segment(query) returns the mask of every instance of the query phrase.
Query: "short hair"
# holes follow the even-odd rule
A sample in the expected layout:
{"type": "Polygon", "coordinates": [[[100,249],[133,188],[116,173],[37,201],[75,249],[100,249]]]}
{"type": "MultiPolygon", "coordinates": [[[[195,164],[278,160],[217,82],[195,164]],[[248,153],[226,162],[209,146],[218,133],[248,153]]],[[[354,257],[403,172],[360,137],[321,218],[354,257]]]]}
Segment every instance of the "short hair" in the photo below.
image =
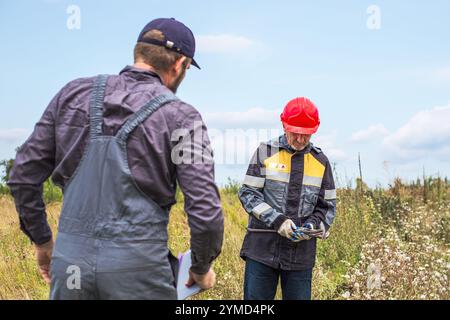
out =
{"type": "MultiPolygon", "coordinates": [[[[134,59],[135,63],[141,61],[147,64],[152,66],[157,72],[168,72],[175,62],[180,59],[183,55],[179,53],[169,50],[165,47],[146,43],[139,42],[135,45],[134,52],[134,59]]],[[[154,29],[152,29],[144,34],[144,38],[150,39],[154,39],[164,41],[165,37],[161,31],[154,29]]]]}

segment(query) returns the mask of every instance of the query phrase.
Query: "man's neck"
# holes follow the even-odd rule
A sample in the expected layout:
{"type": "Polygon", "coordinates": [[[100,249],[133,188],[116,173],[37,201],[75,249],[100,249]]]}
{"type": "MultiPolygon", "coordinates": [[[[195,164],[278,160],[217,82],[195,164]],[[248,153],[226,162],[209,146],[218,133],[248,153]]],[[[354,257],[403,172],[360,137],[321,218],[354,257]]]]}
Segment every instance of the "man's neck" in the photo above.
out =
{"type": "Polygon", "coordinates": [[[134,63],[133,67],[141,69],[148,70],[154,72],[156,72],[154,68],[151,66],[145,63],[141,62],[137,62],[135,63],[134,63]]]}
{"type": "Polygon", "coordinates": [[[163,84],[167,86],[168,81],[167,77],[163,74],[157,72],[152,66],[147,64],[143,62],[135,62],[133,65],[133,67],[149,71],[156,73],[160,78],[163,83],[163,84]]]}

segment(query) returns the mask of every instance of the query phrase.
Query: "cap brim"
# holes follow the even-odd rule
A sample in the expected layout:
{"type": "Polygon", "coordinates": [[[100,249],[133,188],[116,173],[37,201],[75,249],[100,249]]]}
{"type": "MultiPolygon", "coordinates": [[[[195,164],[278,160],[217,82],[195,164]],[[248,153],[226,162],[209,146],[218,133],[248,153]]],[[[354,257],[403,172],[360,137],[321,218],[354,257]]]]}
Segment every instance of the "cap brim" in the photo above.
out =
{"type": "Polygon", "coordinates": [[[319,125],[316,126],[312,128],[297,127],[286,124],[288,123],[283,122],[283,123],[285,130],[291,132],[299,134],[313,134],[317,132],[319,125]]]}
{"type": "Polygon", "coordinates": [[[202,69],[200,67],[194,59],[192,59],[191,64],[198,68],[198,69],[202,69]]]}

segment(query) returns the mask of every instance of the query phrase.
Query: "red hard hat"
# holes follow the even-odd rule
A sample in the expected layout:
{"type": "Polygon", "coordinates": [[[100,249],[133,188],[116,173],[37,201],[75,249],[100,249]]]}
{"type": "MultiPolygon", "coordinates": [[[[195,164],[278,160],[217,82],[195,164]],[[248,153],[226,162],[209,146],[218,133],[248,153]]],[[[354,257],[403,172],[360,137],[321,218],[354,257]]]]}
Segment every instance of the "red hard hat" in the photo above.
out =
{"type": "Polygon", "coordinates": [[[318,129],[320,122],[318,110],[314,104],[307,98],[302,97],[298,97],[288,102],[283,111],[280,117],[286,131],[302,134],[314,134],[318,129]]]}

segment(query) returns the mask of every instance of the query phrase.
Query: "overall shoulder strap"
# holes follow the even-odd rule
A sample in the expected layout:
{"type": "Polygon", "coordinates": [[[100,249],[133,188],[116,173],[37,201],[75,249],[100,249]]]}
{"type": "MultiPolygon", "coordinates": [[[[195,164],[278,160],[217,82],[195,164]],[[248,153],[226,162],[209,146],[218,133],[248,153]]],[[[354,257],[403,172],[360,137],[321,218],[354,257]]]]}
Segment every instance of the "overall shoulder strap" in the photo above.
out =
{"type": "Polygon", "coordinates": [[[103,112],[103,103],[104,97],[107,78],[107,75],[98,75],[95,79],[92,93],[90,103],[90,138],[92,139],[101,135],[102,134],[103,112]]]}
{"type": "Polygon", "coordinates": [[[129,135],[133,130],[147,119],[151,114],[164,105],[170,102],[177,100],[178,98],[173,94],[168,93],[160,95],[154,98],[142,107],[127,120],[120,129],[115,136],[122,142],[126,142],[129,135]]]}

